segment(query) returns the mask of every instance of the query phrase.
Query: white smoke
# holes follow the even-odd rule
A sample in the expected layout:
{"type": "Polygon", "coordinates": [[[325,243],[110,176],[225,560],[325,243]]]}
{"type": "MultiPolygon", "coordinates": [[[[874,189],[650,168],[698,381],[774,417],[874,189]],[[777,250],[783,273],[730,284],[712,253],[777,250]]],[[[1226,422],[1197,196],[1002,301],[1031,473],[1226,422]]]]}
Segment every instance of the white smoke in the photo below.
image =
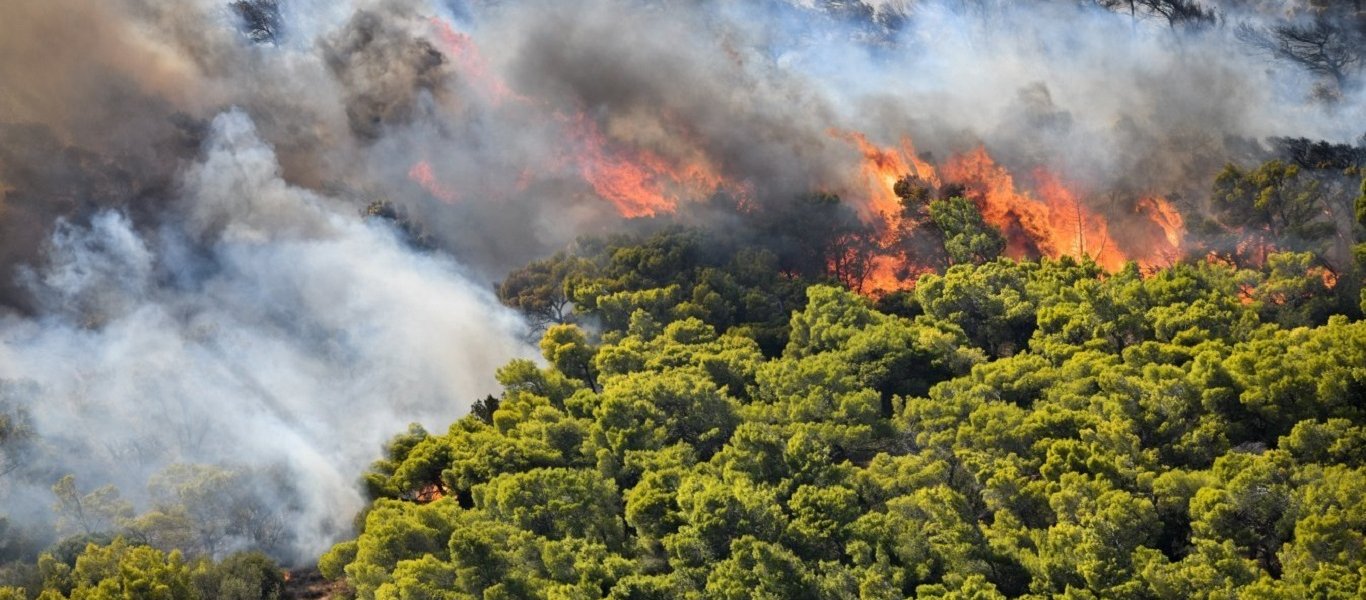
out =
{"type": "Polygon", "coordinates": [[[150,473],[176,461],[283,468],[298,493],[294,549],[301,557],[321,550],[362,504],[356,480],[384,440],[415,420],[437,428],[465,413],[470,402],[494,390],[493,370],[512,358],[527,356],[520,321],[448,258],[413,251],[387,225],[363,221],[352,207],[282,182],[272,150],[259,140],[249,119],[239,111],[216,117],[203,156],[183,177],[182,209],[192,217],[185,226],[138,233],[125,215],[112,211],[96,215],[87,226],[61,225],[51,244],[48,263],[29,277],[49,311],[36,317],[0,320],[0,378],[37,383],[28,407],[41,438],[72,455],[43,457],[75,471],[92,486],[112,480],[134,495],[150,473]]]}
{"type": "MultiPolygon", "coordinates": [[[[175,461],[283,468],[302,497],[280,502],[296,513],[298,555],[318,550],[359,504],[356,479],[383,440],[413,420],[440,427],[493,387],[491,373],[508,358],[529,355],[518,319],[497,305],[487,284],[510,269],[588,235],[628,226],[582,177],[573,123],[593,123],[613,147],[681,160],[702,155],[765,202],[782,203],[815,189],[862,190],[858,151],[830,130],[857,130],[888,146],[907,136],[937,159],[982,144],[1012,169],[1046,166],[1095,190],[1182,197],[1194,209],[1224,161],[1246,159],[1267,136],[1305,136],[1352,143],[1366,120],[1361,88],[1347,89],[1335,103],[1309,100],[1310,77],[1247,51],[1228,27],[1182,31],[1109,13],[1089,3],[944,0],[833,1],[515,0],[284,0],[277,39],[257,44],[225,0],[10,0],[0,12],[0,301],[23,312],[0,313],[0,379],[33,383],[12,388],[32,415],[44,445],[45,474],[75,473],[83,488],[113,482],[136,498],[150,474],[175,461]],[[423,225],[441,250],[418,252],[388,225],[358,217],[358,208],[375,199],[390,199],[423,225]],[[423,163],[455,201],[435,197],[408,176],[423,163]],[[10,275],[18,264],[30,265],[17,285],[10,275]]],[[[49,479],[0,500],[47,510],[49,479]]],[[[1128,204],[1093,207],[1120,220],[1128,204]]]]}

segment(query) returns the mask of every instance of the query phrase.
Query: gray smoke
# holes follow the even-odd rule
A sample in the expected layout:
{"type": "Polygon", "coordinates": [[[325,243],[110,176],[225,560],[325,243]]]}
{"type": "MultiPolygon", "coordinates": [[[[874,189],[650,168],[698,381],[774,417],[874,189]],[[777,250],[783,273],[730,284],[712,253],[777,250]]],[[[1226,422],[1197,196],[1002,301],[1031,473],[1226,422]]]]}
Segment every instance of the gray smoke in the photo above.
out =
{"type": "Polygon", "coordinates": [[[259,140],[248,116],[232,111],[213,120],[203,158],[186,169],[178,202],[186,217],[179,225],[140,232],[124,213],[100,211],[85,225],[60,222],[46,252],[47,260],[26,278],[46,313],[39,319],[12,317],[0,322],[0,378],[36,383],[25,400],[35,425],[54,456],[46,456],[82,481],[101,484],[111,480],[135,498],[149,477],[168,464],[181,462],[283,467],[297,505],[288,517],[301,557],[324,546],[361,504],[355,480],[384,439],[416,420],[435,427],[463,413],[474,398],[493,389],[492,370],[527,351],[518,341],[522,324],[458,266],[440,255],[414,253],[387,225],[365,222],[345,203],[282,182],[273,151],[259,140]]]}
{"type": "MultiPolygon", "coordinates": [[[[1359,87],[1326,102],[1312,98],[1313,77],[1249,51],[1228,26],[1187,29],[1117,15],[1083,2],[879,2],[606,0],[583,1],[281,0],[264,13],[245,12],[226,0],[10,0],[0,11],[0,307],[0,406],[28,411],[41,443],[24,473],[0,471],[0,491],[11,514],[36,519],[53,500],[46,490],[60,474],[73,473],[84,490],[111,482],[140,502],[149,477],[174,463],[224,464],[270,473],[252,480],[261,497],[276,499],[292,525],[289,553],[307,557],[339,532],[360,502],[355,479],[385,439],[413,420],[440,427],[493,387],[493,368],[532,351],[520,342],[522,324],[493,300],[489,284],[510,269],[588,235],[633,227],[585,181],[583,160],[594,151],[705,166],[736,185],[756,207],[780,205],[813,190],[835,191],[859,203],[859,152],[833,131],[859,131],[887,146],[908,138],[936,160],[983,145],[1003,163],[1023,173],[1042,165],[1079,184],[1121,237],[1134,199],[1151,193],[1175,197],[1187,211],[1199,211],[1213,174],[1227,161],[1260,158],[1266,137],[1289,135],[1350,142],[1360,135],[1366,109],[1359,87]],[[435,251],[417,250],[384,222],[362,220],[359,209],[377,199],[395,203],[434,241],[435,251]],[[267,27],[243,19],[268,13],[267,27]]],[[[1283,6],[1226,8],[1225,21],[1275,19],[1283,6]]],[[[684,214],[707,200],[673,191],[684,214]]]]}

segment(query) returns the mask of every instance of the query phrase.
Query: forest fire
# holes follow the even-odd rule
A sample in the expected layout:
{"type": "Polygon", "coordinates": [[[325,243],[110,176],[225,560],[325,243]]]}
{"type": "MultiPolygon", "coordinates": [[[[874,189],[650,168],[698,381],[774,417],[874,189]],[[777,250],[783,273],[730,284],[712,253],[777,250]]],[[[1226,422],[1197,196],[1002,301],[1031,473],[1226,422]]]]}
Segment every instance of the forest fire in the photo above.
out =
{"type": "MultiPolygon", "coordinates": [[[[1111,223],[1085,203],[1085,195],[1052,171],[1039,166],[1024,179],[1029,188],[1022,187],[1017,176],[996,162],[983,146],[951,157],[937,167],[919,156],[912,141],[904,136],[899,145],[882,147],[860,132],[831,129],[827,133],[854,146],[861,155],[857,189],[847,191],[862,220],[873,229],[872,250],[861,276],[850,276],[870,291],[904,288],[922,269],[901,243],[924,223],[910,222],[895,186],[908,176],[937,191],[949,184],[959,186],[980,212],[984,221],[1001,232],[1006,242],[1003,254],[1011,258],[1062,257],[1088,258],[1110,271],[1132,259],[1146,268],[1171,263],[1179,256],[1184,224],[1180,214],[1163,198],[1142,198],[1131,210],[1144,223],[1141,247],[1124,247],[1112,236],[1111,223]]],[[[563,133],[566,152],[557,164],[567,166],[625,218],[651,217],[676,212],[680,202],[700,200],[722,189],[744,197],[746,190],[723,176],[705,152],[695,149],[681,158],[619,136],[583,109],[569,113],[554,111],[552,119],[563,133]]],[[[495,75],[471,38],[441,18],[430,19],[438,46],[468,83],[496,107],[511,99],[521,106],[537,102],[517,93],[495,75]]],[[[428,162],[416,163],[408,175],[433,196],[449,203],[456,194],[441,185],[428,162]]],[[[686,129],[661,120],[674,139],[687,140],[686,129]]],[[[850,261],[837,261],[831,272],[850,272],[850,261]]]]}
{"type": "Polygon", "coordinates": [[[438,17],[431,17],[429,20],[444,55],[453,61],[458,71],[468,79],[470,84],[494,104],[500,104],[509,99],[525,100],[527,99],[517,94],[501,79],[492,72],[486,60],[469,35],[456,30],[451,23],[438,17]]]}
{"type": "MultiPolygon", "coordinates": [[[[916,265],[916,258],[897,248],[924,223],[906,222],[906,210],[896,188],[900,180],[909,176],[937,191],[947,183],[957,185],[980,212],[984,221],[1000,231],[1006,241],[1003,254],[1011,258],[1062,257],[1086,258],[1113,272],[1132,259],[1145,269],[1168,264],[1179,258],[1184,230],[1183,218],[1169,202],[1159,197],[1141,198],[1132,210],[1150,232],[1141,248],[1124,248],[1112,234],[1110,222],[1087,205],[1082,194],[1047,168],[1036,168],[1026,180],[1033,184],[1029,192],[1018,184],[1015,175],[993,159],[983,146],[951,157],[938,168],[919,157],[910,138],[904,138],[898,147],[879,147],[861,133],[831,130],[830,134],[855,146],[862,156],[859,177],[863,187],[851,195],[863,221],[874,228],[871,253],[863,270],[855,269],[850,256],[830,266],[832,273],[862,273],[848,277],[870,292],[883,292],[906,287],[915,277],[933,267],[916,265]]],[[[598,196],[610,202],[624,218],[652,217],[675,212],[681,202],[701,199],[721,189],[744,194],[743,188],[721,176],[700,151],[691,161],[671,160],[654,151],[611,139],[594,119],[582,111],[570,117],[560,116],[572,154],[565,158],[598,196]]],[[[454,195],[436,182],[427,163],[419,163],[409,175],[434,196],[450,202],[454,195]]]]}
{"type": "MultiPolygon", "coordinates": [[[[687,161],[673,161],[651,150],[627,148],[611,139],[591,116],[582,110],[569,116],[555,110],[553,120],[561,124],[571,156],[563,157],[561,164],[571,164],[597,195],[612,203],[622,216],[628,218],[650,217],[674,212],[681,198],[702,198],[722,188],[743,194],[742,186],[728,183],[704,158],[687,161]]],[[[534,100],[516,92],[490,70],[488,63],[469,36],[456,30],[448,21],[434,17],[430,20],[442,50],[454,63],[456,69],[488,100],[496,106],[511,100],[518,104],[535,104],[534,100]]],[[[428,164],[415,165],[410,176],[435,196],[442,198],[427,182],[435,182],[428,164]]],[[[534,170],[525,167],[516,184],[518,189],[526,189],[534,170]]]]}
{"type": "MultiPolygon", "coordinates": [[[[1110,234],[1108,222],[1085,207],[1074,192],[1057,176],[1043,167],[1034,171],[1037,192],[1042,199],[1046,218],[1046,230],[1030,230],[1035,235],[1042,253],[1054,258],[1065,255],[1080,258],[1089,258],[1108,270],[1118,270],[1130,257],[1124,254],[1110,234]]],[[[1017,196],[1020,202],[1028,202],[1027,197],[1017,196]]]]}
{"type": "Polygon", "coordinates": [[[1366,20],[1359,2],[816,0],[701,2],[630,0],[193,0],[7,0],[0,12],[0,594],[0,600],[69,600],[150,594],[184,600],[236,598],[694,598],[1357,597],[1366,586],[1366,237],[1366,20]]]}
{"type": "Polygon", "coordinates": [[[679,165],[648,149],[629,150],[612,143],[592,119],[581,113],[570,120],[568,128],[576,151],[572,159],[577,165],[579,172],[599,196],[613,203],[621,215],[628,218],[642,217],[674,212],[681,198],[701,199],[723,188],[739,189],[731,185],[703,160],[679,165]]]}
{"type": "Polygon", "coordinates": [[[863,155],[864,161],[861,168],[867,182],[867,203],[863,212],[866,219],[883,219],[889,231],[894,231],[900,220],[902,207],[894,188],[896,183],[905,176],[912,175],[927,181],[934,187],[941,185],[933,167],[918,157],[909,138],[903,138],[901,148],[881,148],[870,142],[864,134],[856,132],[845,132],[831,131],[832,135],[853,143],[863,155]]]}
{"type": "MultiPolygon", "coordinates": [[[[898,191],[897,183],[908,177],[938,193],[960,193],[975,205],[985,223],[998,230],[1006,242],[1001,254],[1016,259],[1073,257],[1090,259],[1107,270],[1116,270],[1132,259],[1146,270],[1174,263],[1183,253],[1184,219],[1168,200],[1155,196],[1138,198],[1125,213],[1122,235],[1116,235],[1116,223],[1088,202],[1088,192],[1046,167],[1037,167],[1025,174],[1013,173],[994,159],[983,146],[950,157],[936,165],[922,158],[908,136],[895,145],[879,146],[861,132],[831,128],[826,133],[853,146],[861,156],[853,189],[843,191],[871,232],[865,239],[844,243],[847,255],[828,268],[862,289],[875,293],[907,287],[918,276],[943,260],[918,255],[910,238],[925,234],[927,205],[909,211],[898,191]],[[863,252],[863,263],[853,258],[863,252]]],[[[619,131],[582,108],[571,111],[552,110],[547,121],[558,126],[565,150],[553,165],[525,166],[516,186],[522,190],[537,173],[568,169],[625,218],[644,218],[676,213],[681,203],[701,200],[718,191],[730,191],[743,203],[750,190],[726,178],[709,155],[687,139],[686,129],[661,116],[659,122],[685,150],[665,152],[619,131]]],[[[495,74],[471,38],[443,19],[431,18],[435,42],[470,86],[496,107],[510,100],[520,106],[536,106],[542,102],[515,92],[495,74]]],[[[408,176],[434,197],[453,203],[456,193],[442,185],[428,162],[415,163],[408,176]]]]}
{"type": "Polygon", "coordinates": [[[452,204],[458,201],[458,195],[439,181],[434,172],[430,162],[423,160],[414,164],[408,172],[408,178],[419,185],[432,196],[448,204],[452,204]]]}
{"type": "Polygon", "coordinates": [[[1182,244],[1184,233],[1184,220],[1178,211],[1165,199],[1157,197],[1141,199],[1137,205],[1140,211],[1148,215],[1151,221],[1160,227],[1168,244],[1174,248],[1179,248],[1182,244]]]}
{"type": "MultiPolygon", "coordinates": [[[[938,189],[946,182],[962,186],[965,196],[975,204],[986,223],[998,229],[1006,239],[1005,255],[1013,258],[1062,257],[1088,258],[1108,270],[1115,270],[1131,259],[1145,268],[1172,262],[1179,254],[1184,228],[1182,217],[1167,200],[1157,197],[1143,198],[1135,205],[1136,211],[1159,234],[1142,249],[1122,247],[1116,240],[1105,217],[1090,209],[1076,189],[1047,168],[1036,168],[1031,174],[1033,194],[1018,186],[1015,175],[996,162],[983,147],[950,157],[938,170],[916,155],[910,140],[904,139],[900,148],[884,148],[871,143],[863,134],[847,133],[839,136],[855,145],[863,156],[862,171],[868,184],[862,215],[876,220],[881,230],[891,235],[900,230],[902,206],[894,185],[907,174],[938,189]]],[[[914,271],[886,257],[879,257],[873,270],[874,289],[891,289],[898,280],[894,273],[914,271]]]]}
{"type": "Polygon", "coordinates": [[[1150,240],[1151,253],[1139,262],[1145,266],[1164,266],[1174,263],[1181,258],[1184,247],[1185,225],[1183,216],[1166,199],[1159,197],[1141,198],[1136,205],[1137,211],[1146,217],[1148,222],[1161,231],[1161,238],[1150,240]]]}

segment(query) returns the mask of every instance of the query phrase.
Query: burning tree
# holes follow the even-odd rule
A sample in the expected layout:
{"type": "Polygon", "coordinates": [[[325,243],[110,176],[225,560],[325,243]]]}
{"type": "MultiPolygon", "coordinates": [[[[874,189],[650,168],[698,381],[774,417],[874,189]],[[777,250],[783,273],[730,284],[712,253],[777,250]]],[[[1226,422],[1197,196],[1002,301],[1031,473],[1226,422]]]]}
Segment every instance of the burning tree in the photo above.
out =
{"type": "Polygon", "coordinates": [[[1252,170],[1245,170],[1235,165],[1227,165],[1215,181],[1212,199],[1216,218],[1239,237],[1239,242],[1229,255],[1239,264],[1259,266],[1265,263],[1268,254],[1276,248],[1301,249],[1312,240],[1323,238],[1328,225],[1320,218],[1325,210],[1319,182],[1309,177],[1301,177],[1301,167],[1278,160],[1272,160],[1252,170]]]}

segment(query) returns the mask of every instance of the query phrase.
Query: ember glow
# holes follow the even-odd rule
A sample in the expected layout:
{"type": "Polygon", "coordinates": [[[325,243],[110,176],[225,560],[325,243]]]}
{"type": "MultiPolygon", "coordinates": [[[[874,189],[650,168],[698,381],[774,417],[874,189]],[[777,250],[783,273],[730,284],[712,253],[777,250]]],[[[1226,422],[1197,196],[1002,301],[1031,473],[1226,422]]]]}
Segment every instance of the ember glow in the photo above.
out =
{"type": "Polygon", "coordinates": [[[632,218],[654,216],[676,212],[680,202],[704,200],[719,191],[727,191],[741,199],[746,192],[745,186],[731,182],[721,176],[705,155],[693,151],[686,160],[669,159],[657,151],[610,139],[593,119],[581,113],[568,120],[569,144],[574,151],[571,159],[584,179],[599,196],[611,202],[623,217],[632,218]]]}
{"type": "Polygon", "coordinates": [[[458,198],[456,193],[438,181],[430,163],[425,159],[414,164],[408,172],[408,177],[434,197],[448,204],[457,202],[458,198]]]}
{"type": "MultiPolygon", "coordinates": [[[[1168,201],[1156,195],[1129,201],[1129,207],[1099,210],[1098,196],[1044,165],[1019,174],[1010,171],[989,154],[984,144],[951,156],[936,166],[920,155],[910,137],[903,134],[895,145],[880,146],[861,131],[830,127],[825,132],[832,139],[852,147],[859,154],[854,171],[815,182],[821,189],[838,190],[875,234],[873,255],[858,269],[852,255],[829,266],[831,272],[868,291],[886,291],[910,286],[917,275],[934,268],[899,249],[901,240],[916,234],[917,223],[908,223],[895,184],[908,176],[937,191],[947,185],[958,185],[981,212],[985,222],[998,229],[1006,239],[1005,255],[1016,259],[1072,257],[1091,260],[1111,271],[1131,260],[1146,268],[1170,264],[1181,256],[1184,219],[1168,201]],[[1111,230],[1114,215],[1125,217],[1124,227],[1137,227],[1138,233],[1124,237],[1127,248],[1111,230]]],[[[722,190],[750,208],[751,184],[735,182],[722,174],[721,163],[690,132],[690,126],[664,109],[644,120],[648,126],[626,125],[599,111],[556,109],[553,100],[520,94],[497,74],[471,38],[442,17],[429,20],[434,40],[460,77],[496,109],[512,104],[525,112],[542,115],[540,125],[559,131],[561,151],[550,160],[521,166],[515,178],[517,191],[525,190],[538,180],[558,174],[581,178],[593,195],[607,202],[626,220],[675,214],[684,204],[701,202],[722,190]]],[[[408,175],[433,196],[451,203],[455,197],[430,162],[416,163],[408,175]]]]}
{"type": "MultiPolygon", "coordinates": [[[[172,464],[214,463],[247,449],[261,497],[290,508],[291,530],[282,553],[312,560],[344,531],[364,501],[354,482],[390,433],[413,421],[443,425],[500,386],[491,374],[512,359],[539,357],[521,315],[500,305],[491,285],[520,268],[591,240],[677,228],[696,229],[757,253],[738,255],[797,283],[835,279],[867,295],[910,289],[919,276],[990,257],[1088,259],[1113,271],[1133,261],[1147,270],[1205,256],[1248,270],[1269,269],[1278,249],[1323,253],[1308,269],[1342,291],[1357,291],[1355,199],[1360,182],[1344,168],[1311,167],[1327,207],[1291,223],[1211,192],[1223,166],[1360,157],[1366,95],[1359,74],[1322,89],[1293,65],[1269,63],[1236,37],[1242,23],[1268,31],[1285,18],[1245,8],[1218,26],[1185,30],[1108,11],[1098,2],[841,1],[685,2],[610,0],[218,0],[156,1],[6,0],[0,23],[0,410],[18,392],[33,409],[41,435],[71,443],[32,474],[76,473],[85,489],[145,490],[150,473],[172,464]],[[948,240],[931,215],[932,202],[961,194],[999,234],[948,240]],[[1278,145],[1287,136],[1304,137],[1294,153],[1278,145]],[[1321,228],[1333,241],[1297,239],[1321,228]]],[[[31,515],[51,513],[51,480],[25,482],[20,503],[0,481],[0,514],[21,503],[31,515]]],[[[962,201],[941,205],[980,234],[978,216],[962,201]]]]}
{"type": "MultiPolygon", "coordinates": [[[[1158,196],[1137,200],[1134,211],[1148,227],[1160,233],[1152,243],[1140,248],[1123,248],[1111,233],[1109,221],[1094,210],[1078,189],[1047,168],[1036,167],[1024,180],[1033,184],[1028,190],[1019,184],[1015,175],[994,160],[984,146],[950,157],[938,170],[916,154],[910,138],[903,138],[900,147],[881,147],[871,143],[863,133],[848,133],[839,135],[856,147],[861,155],[861,181],[868,183],[857,200],[866,219],[875,220],[882,231],[895,232],[900,228],[902,208],[894,187],[902,177],[913,176],[937,189],[946,183],[961,185],[967,198],[974,202],[986,222],[1001,231],[1007,242],[1005,256],[1023,259],[1042,257],[1057,258],[1065,256],[1091,260],[1108,270],[1116,270],[1132,259],[1144,268],[1169,264],[1178,257],[1184,232],[1183,218],[1170,203],[1158,196]]],[[[891,257],[882,256],[875,259],[871,288],[884,290],[906,285],[895,273],[913,273],[917,270],[891,257]]]]}
{"type": "Polygon", "coordinates": [[[497,75],[493,71],[475,43],[469,35],[456,30],[453,24],[443,18],[431,17],[428,21],[443,54],[454,63],[460,74],[468,79],[471,86],[478,90],[486,99],[497,105],[509,100],[528,101],[525,97],[518,95],[497,75]]]}

